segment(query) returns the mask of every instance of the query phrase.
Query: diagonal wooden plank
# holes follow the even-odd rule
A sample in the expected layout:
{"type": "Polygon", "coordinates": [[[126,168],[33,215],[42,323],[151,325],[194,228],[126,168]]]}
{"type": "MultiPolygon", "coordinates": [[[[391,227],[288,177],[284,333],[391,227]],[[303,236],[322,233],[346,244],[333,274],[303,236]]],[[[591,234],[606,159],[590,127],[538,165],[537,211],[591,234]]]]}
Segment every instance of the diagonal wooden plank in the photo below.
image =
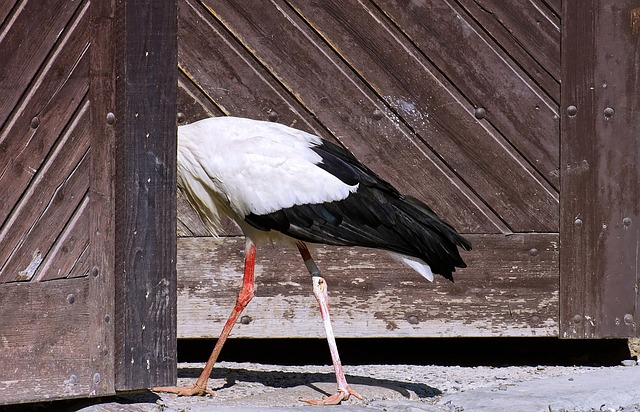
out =
{"type": "Polygon", "coordinates": [[[0,43],[1,40],[10,28],[11,24],[11,20],[7,20],[12,13],[15,14],[19,13],[19,8],[24,6],[24,0],[21,5],[17,7],[19,0],[3,0],[0,4],[0,43]]]}
{"type": "Polygon", "coordinates": [[[66,124],[66,120],[71,118],[87,92],[88,86],[87,80],[89,60],[87,51],[88,45],[88,5],[85,5],[72,26],[60,42],[60,47],[56,50],[22,102],[16,113],[0,132],[0,192],[4,194],[0,199],[0,227],[5,223],[9,214],[48,154],[66,124]]]}
{"type": "Polygon", "coordinates": [[[276,121],[297,127],[327,138],[332,137],[297,101],[272,78],[271,74],[258,64],[251,55],[245,52],[220,24],[214,21],[202,6],[195,1],[189,0],[179,4],[179,65],[183,73],[206,94],[206,98],[217,104],[225,114],[276,121]]]}
{"type": "MultiPolygon", "coordinates": [[[[474,106],[485,109],[482,119],[494,126],[525,159],[548,181],[552,184],[556,193],[558,188],[559,146],[559,119],[557,105],[496,45],[482,34],[482,30],[452,1],[427,2],[408,6],[403,0],[376,3],[403,31],[420,50],[474,106]]],[[[546,229],[557,230],[556,222],[546,229]]],[[[375,35],[382,30],[374,30],[375,35]]]]}
{"type": "Polygon", "coordinates": [[[557,105],[560,101],[560,20],[558,16],[546,7],[538,5],[533,2],[524,2],[516,0],[510,0],[506,2],[491,0],[482,1],[474,0],[456,0],[465,11],[474,18],[496,43],[498,47],[503,48],[510,58],[551,97],[557,105]]]}
{"type": "Polygon", "coordinates": [[[299,19],[283,12],[279,5],[247,2],[228,2],[207,3],[215,17],[234,33],[243,44],[318,119],[349,149],[375,171],[393,183],[402,191],[423,199],[462,230],[488,232],[509,231],[508,227],[474,193],[459,190],[465,186],[464,182],[418,139],[413,132],[392,113],[357,75],[299,19]]]}
{"type": "Polygon", "coordinates": [[[0,59],[3,63],[3,73],[11,73],[11,82],[3,82],[3,98],[0,102],[0,128],[3,125],[29,85],[37,71],[43,63],[67,26],[70,20],[78,8],[82,9],[88,3],[59,0],[40,0],[36,1],[27,1],[17,14],[6,34],[0,41],[0,59]],[[47,22],[36,27],[33,22],[47,22]],[[17,54],[15,50],[21,50],[17,54]]]}
{"type": "Polygon", "coordinates": [[[0,281],[29,280],[35,273],[52,244],[83,197],[89,186],[86,163],[80,160],[87,157],[86,153],[89,147],[89,138],[87,117],[89,104],[86,100],[83,107],[66,133],[62,138],[11,216],[7,223],[0,232],[0,260],[1,264],[0,281]]]}

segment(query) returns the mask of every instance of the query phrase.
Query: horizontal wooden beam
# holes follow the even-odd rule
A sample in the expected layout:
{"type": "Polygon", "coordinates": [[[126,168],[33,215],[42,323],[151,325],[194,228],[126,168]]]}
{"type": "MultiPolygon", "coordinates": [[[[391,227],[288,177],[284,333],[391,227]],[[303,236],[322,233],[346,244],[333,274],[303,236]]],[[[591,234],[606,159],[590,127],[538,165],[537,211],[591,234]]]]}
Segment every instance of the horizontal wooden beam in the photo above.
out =
{"type": "MultiPolygon", "coordinates": [[[[336,335],[340,337],[450,337],[473,336],[558,336],[558,234],[516,234],[512,235],[468,235],[475,249],[463,255],[469,267],[454,273],[456,282],[452,284],[439,276],[433,284],[380,251],[358,248],[319,247],[312,252],[328,283],[332,318],[336,335]]],[[[242,237],[212,238],[193,237],[178,239],[178,338],[210,338],[218,335],[232,308],[242,279],[244,241],[242,237]]],[[[309,277],[296,249],[267,246],[258,249],[256,273],[256,295],[232,332],[232,336],[252,338],[323,337],[324,333],[309,277]]]]}

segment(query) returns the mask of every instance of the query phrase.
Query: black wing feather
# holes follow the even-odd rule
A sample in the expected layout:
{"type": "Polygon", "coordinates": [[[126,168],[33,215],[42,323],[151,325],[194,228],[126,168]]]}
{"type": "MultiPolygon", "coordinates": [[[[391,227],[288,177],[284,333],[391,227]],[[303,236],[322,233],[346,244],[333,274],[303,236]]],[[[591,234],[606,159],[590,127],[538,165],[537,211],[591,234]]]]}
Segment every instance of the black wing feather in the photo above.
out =
{"type": "Polygon", "coordinates": [[[353,155],[335,144],[324,141],[321,145],[311,148],[323,158],[318,166],[350,185],[359,184],[357,192],[340,201],[317,204],[298,205],[265,215],[248,214],[244,220],[259,230],[275,230],[302,241],[345,246],[360,246],[383,249],[422,259],[430,266],[432,271],[452,280],[452,273],[456,267],[467,267],[458,252],[458,246],[466,250],[472,249],[470,242],[457,233],[453,227],[439,218],[427,205],[412,197],[401,195],[396,189],[358,161],[353,155]]]}

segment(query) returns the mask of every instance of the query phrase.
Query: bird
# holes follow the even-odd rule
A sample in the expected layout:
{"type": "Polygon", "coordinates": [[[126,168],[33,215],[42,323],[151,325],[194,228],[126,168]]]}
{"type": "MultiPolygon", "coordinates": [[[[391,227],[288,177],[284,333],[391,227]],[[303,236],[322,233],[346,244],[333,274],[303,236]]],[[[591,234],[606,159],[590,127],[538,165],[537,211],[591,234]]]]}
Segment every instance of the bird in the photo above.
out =
{"type": "Polygon", "coordinates": [[[194,385],[182,387],[160,387],[153,390],[186,395],[215,394],[206,384],[220,352],[237,319],[252,298],[254,291],[254,271],[257,245],[280,244],[296,247],[311,277],[313,292],[318,302],[337,382],[337,393],[321,399],[299,399],[312,405],[336,405],[352,396],[363,399],[346,381],[330,320],[327,283],[313,259],[310,250],[314,245],[358,246],[384,250],[430,281],[438,274],[452,281],[454,269],[467,267],[458,250],[471,250],[472,244],[421,201],[411,196],[404,195],[362,163],[342,146],[301,130],[278,123],[230,116],[206,118],[178,128],[177,184],[210,233],[216,237],[221,231],[221,215],[226,215],[237,223],[245,236],[245,248],[243,281],[233,309],[202,372],[194,385]]]}

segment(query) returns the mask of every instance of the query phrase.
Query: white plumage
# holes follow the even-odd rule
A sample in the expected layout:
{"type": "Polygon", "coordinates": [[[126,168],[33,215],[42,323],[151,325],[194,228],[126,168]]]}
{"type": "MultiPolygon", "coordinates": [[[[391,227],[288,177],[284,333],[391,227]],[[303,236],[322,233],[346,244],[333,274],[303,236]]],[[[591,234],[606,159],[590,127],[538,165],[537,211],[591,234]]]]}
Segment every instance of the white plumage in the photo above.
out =
{"type": "Polygon", "coordinates": [[[341,147],[308,133],[279,124],[240,118],[224,117],[203,120],[178,128],[178,184],[211,233],[218,234],[220,229],[220,213],[226,214],[238,223],[246,236],[245,271],[243,283],[236,305],[204,370],[194,386],[186,388],[160,388],[185,395],[211,393],[206,386],[211,369],[236,319],[253,295],[253,270],[255,262],[255,241],[285,239],[297,247],[313,280],[314,293],[319,302],[338,382],[338,392],[325,400],[304,400],[316,404],[336,404],[352,395],[361,397],[348,386],[341,366],[329,317],[326,283],[312,259],[306,243],[320,243],[345,246],[361,246],[383,249],[431,281],[435,272],[451,280],[456,267],[466,267],[458,252],[458,246],[468,250],[472,245],[421,201],[401,194],[341,147]]]}

